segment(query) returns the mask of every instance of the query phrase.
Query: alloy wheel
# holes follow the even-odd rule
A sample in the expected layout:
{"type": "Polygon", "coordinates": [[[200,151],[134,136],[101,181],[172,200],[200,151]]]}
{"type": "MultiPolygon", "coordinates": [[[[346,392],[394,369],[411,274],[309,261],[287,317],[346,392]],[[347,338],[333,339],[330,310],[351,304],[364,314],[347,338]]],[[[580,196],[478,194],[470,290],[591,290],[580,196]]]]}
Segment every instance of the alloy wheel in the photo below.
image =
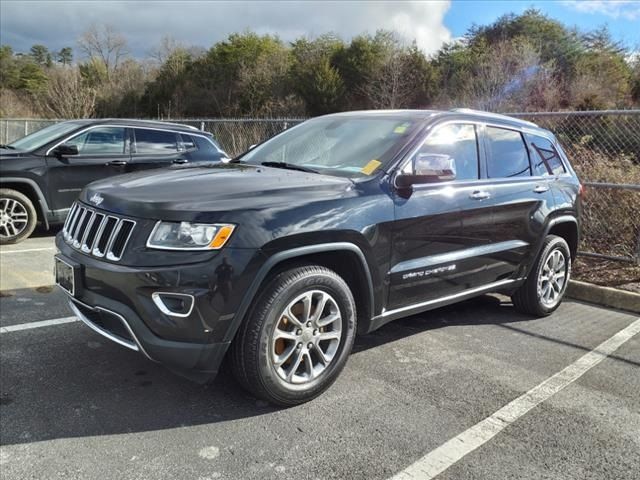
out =
{"type": "Polygon", "coordinates": [[[0,198],[0,237],[5,238],[9,238],[16,237],[26,229],[29,221],[29,215],[26,206],[16,199],[10,198],[0,198]]]}
{"type": "Polygon", "coordinates": [[[337,352],[342,336],[342,316],[336,301],[329,293],[319,290],[310,290],[298,296],[281,312],[275,326],[271,340],[270,357],[273,367],[281,379],[287,383],[300,385],[308,383],[319,377],[331,364],[337,352]]]}
{"type": "Polygon", "coordinates": [[[540,271],[537,284],[538,295],[542,304],[548,308],[554,307],[561,299],[567,279],[567,262],[565,256],[562,251],[558,249],[554,249],[549,254],[546,259],[543,267],[540,271]]]}

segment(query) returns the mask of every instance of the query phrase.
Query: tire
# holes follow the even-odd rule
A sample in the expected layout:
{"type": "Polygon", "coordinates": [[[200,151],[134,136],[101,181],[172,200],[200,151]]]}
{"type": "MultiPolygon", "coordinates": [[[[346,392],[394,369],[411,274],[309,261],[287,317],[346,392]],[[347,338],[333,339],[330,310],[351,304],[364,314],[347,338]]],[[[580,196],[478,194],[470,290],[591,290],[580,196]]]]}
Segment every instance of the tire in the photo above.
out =
{"type": "Polygon", "coordinates": [[[268,281],[246,321],[242,324],[230,350],[231,367],[235,377],[243,387],[257,397],[280,406],[292,406],[312,400],[330,387],[343,369],[353,346],[356,330],[356,308],[353,296],[346,282],[333,271],[321,266],[311,265],[292,268],[277,274],[268,281]],[[317,307],[322,304],[325,308],[317,315],[317,307]],[[307,303],[311,306],[304,311],[307,303]]]}
{"type": "Polygon", "coordinates": [[[17,191],[4,188],[0,190],[0,245],[19,243],[29,237],[32,233],[36,226],[37,220],[37,214],[34,205],[28,197],[17,191]]]}
{"type": "Polygon", "coordinates": [[[571,256],[568,244],[561,236],[549,235],[545,239],[541,250],[527,279],[511,297],[515,308],[520,312],[540,317],[548,316],[560,306],[569,281],[571,272],[571,256]],[[552,270],[554,275],[548,275],[552,270]]]}

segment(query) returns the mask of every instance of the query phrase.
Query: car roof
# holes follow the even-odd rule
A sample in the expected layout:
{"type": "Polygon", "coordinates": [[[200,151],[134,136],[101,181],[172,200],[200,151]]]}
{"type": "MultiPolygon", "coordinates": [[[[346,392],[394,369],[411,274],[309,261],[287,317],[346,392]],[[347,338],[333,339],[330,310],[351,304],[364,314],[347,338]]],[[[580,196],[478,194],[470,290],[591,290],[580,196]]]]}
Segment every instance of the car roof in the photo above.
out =
{"type": "Polygon", "coordinates": [[[449,118],[459,120],[470,119],[498,124],[518,128],[525,128],[542,131],[547,131],[532,122],[501,114],[464,108],[456,108],[449,110],[425,110],[415,109],[393,110],[365,110],[345,112],[327,115],[327,116],[346,117],[372,117],[381,116],[393,118],[412,119],[416,121],[435,120],[440,120],[449,118]]]}
{"type": "Polygon", "coordinates": [[[159,128],[185,132],[207,134],[193,126],[175,123],[161,121],[115,118],[107,118],[103,119],[90,119],[72,120],[68,123],[74,123],[82,126],[91,125],[101,125],[105,124],[112,125],[119,125],[137,127],[142,127],[159,128]]]}

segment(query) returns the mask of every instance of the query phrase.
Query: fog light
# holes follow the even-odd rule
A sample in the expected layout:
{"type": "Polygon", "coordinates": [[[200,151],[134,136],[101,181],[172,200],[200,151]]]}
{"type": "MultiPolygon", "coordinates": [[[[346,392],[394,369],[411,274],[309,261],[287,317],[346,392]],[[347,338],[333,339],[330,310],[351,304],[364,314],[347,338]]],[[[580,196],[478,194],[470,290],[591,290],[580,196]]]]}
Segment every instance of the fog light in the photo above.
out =
{"type": "Polygon", "coordinates": [[[193,295],[187,294],[167,292],[154,292],[152,295],[152,300],[161,312],[168,316],[181,317],[188,317],[191,313],[195,304],[193,295]]]}

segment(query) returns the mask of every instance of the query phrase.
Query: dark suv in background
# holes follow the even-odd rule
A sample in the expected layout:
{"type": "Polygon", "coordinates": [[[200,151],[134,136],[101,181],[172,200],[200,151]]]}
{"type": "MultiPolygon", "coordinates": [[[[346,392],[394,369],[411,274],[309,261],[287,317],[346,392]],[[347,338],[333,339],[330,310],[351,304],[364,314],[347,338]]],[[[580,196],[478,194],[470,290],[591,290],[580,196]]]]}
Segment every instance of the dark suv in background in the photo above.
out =
{"type": "Polygon", "coordinates": [[[491,292],[510,294],[516,309],[537,316],[548,315],[559,306],[567,286],[578,243],[581,185],[553,134],[528,122],[488,113],[458,110],[349,112],[316,118],[289,129],[228,163],[204,167],[133,174],[91,184],[80,195],[57,238],[56,281],[69,297],[70,307],[91,329],[190,378],[204,381],[215,375],[225,355],[241,384],[256,395],[280,405],[292,405],[312,399],[330,386],[345,364],[357,333],[366,334],[393,320],[491,292]]]}
{"type": "Polygon", "coordinates": [[[217,162],[226,157],[211,135],[189,126],[161,122],[112,119],[97,120],[75,120],[54,124],[7,145],[0,146],[0,244],[17,243],[30,236],[38,221],[46,228],[63,222],[70,207],[84,186],[93,181],[118,174],[193,162],[217,162]]]}

